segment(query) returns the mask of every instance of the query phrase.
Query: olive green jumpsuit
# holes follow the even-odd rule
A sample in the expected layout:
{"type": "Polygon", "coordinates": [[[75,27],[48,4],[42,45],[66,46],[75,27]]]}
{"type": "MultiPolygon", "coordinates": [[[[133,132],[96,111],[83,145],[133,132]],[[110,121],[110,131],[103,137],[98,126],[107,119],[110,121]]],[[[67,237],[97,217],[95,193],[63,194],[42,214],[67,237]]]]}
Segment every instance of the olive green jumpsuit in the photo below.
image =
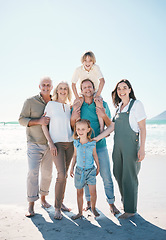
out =
{"type": "Polygon", "coordinates": [[[113,172],[116,179],[118,183],[124,207],[124,211],[127,213],[135,213],[137,210],[137,200],[138,184],[138,180],[137,176],[140,169],[140,165],[137,155],[139,147],[139,133],[133,131],[130,126],[129,119],[129,114],[135,100],[132,99],[129,105],[128,111],[119,113],[116,114],[113,120],[115,124],[114,144],[112,157],[113,159],[113,172]]]}

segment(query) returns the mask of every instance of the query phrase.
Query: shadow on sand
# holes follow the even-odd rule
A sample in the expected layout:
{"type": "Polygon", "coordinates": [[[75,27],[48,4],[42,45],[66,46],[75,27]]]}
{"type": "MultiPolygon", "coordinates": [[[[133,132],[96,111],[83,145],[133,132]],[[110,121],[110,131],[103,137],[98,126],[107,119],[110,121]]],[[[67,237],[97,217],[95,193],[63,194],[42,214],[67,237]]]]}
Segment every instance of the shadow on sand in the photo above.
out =
{"type": "Polygon", "coordinates": [[[112,235],[111,239],[114,240],[122,239],[127,240],[166,240],[166,230],[162,230],[164,229],[158,227],[147,221],[138,214],[137,214],[133,217],[129,219],[123,220],[118,219],[119,223],[119,226],[118,231],[111,220],[105,216],[101,214],[101,217],[97,219],[97,221],[103,230],[107,231],[108,232],[112,235]]]}
{"type": "Polygon", "coordinates": [[[90,211],[86,214],[87,216],[82,218],[75,221],[72,220],[71,217],[73,214],[72,212],[64,212],[62,220],[54,220],[54,208],[52,207],[46,210],[50,218],[49,222],[45,220],[45,219],[41,214],[37,214],[31,219],[33,223],[38,229],[41,232],[43,239],[48,240],[58,239],[63,240],[73,240],[78,239],[82,240],[87,239],[103,240],[105,239],[118,240],[122,239],[123,240],[145,240],[143,239],[150,240],[166,240],[166,231],[152,224],[144,219],[138,214],[130,219],[126,220],[119,220],[119,224],[115,224],[113,221],[106,217],[103,213],[98,210],[100,214],[99,218],[94,219],[90,211]]]}

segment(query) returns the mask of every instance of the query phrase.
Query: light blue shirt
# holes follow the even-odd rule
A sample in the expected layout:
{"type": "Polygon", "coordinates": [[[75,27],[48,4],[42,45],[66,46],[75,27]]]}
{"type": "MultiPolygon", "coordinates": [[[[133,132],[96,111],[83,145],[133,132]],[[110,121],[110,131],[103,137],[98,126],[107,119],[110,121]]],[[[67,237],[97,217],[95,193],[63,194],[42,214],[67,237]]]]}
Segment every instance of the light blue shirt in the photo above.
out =
{"type": "Polygon", "coordinates": [[[79,140],[78,138],[78,140],[74,140],[74,146],[76,147],[77,153],[77,159],[76,157],[77,165],[78,167],[84,170],[92,168],[94,166],[93,149],[96,145],[96,142],[95,141],[84,143],[86,144],[81,144],[79,140]]]}

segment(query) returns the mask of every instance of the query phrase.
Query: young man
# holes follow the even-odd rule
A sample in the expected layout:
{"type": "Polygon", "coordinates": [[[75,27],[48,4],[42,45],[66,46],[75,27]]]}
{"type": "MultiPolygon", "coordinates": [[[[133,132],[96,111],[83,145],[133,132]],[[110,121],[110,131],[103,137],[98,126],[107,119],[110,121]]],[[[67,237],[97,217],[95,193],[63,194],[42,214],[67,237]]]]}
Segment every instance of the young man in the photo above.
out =
{"type": "MultiPolygon", "coordinates": [[[[87,119],[90,121],[92,129],[94,130],[95,135],[96,136],[100,134],[100,127],[98,119],[98,115],[102,118],[104,122],[107,127],[110,126],[111,122],[110,118],[111,118],[110,112],[108,106],[106,102],[102,101],[102,99],[97,97],[94,99],[94,95],[95,89],[94,85],[92,81],[88,79],[86,79],[82,81],[81,86],[81,92],[84,97],[84,101],[80,109],[80,107],[76,108],[78,109],[73,110],[71,118],[71,126],[74,127],[76,121],[80,116],[82,120],[83,119],[87,119]],[[98,101],[100,106],[101,107],[96,107],[96,106],[95,102],[98,101]]],[[[119,213],[119,210],[115,207],[114,203],[115,199],[114,194],[114,188],[111,175],[110,166],[110,162],[105,138],[100,140],[100,141],[96,143],[96,148],[99,160],[100,168],[100,174],[103,180],[105,192],[110,208],[111,211],[114,215],[119,213]]],[[[88,186],[86,186],[85,189],[85,194],[87,202],[87,208],[90,208],[90,198],[88,186]]],[[[90,136],[93,138],[95,136],[90,136]]]]}
{"type": "Polygon", "coordinates": [[[34,208],[34,202],[39,199],[39,191],[41,195],[41,203],[44,208],[49,208],[51,205],[45,200],[45,196],[49,194],[49,189],[52,177],[52,160],[50,151],[48,146],[47,141],[43,133],[41,126],[44,125],[48,125],[49,121],[49,118],[45,116],[44,110],[46,105],[51,99],[50,93],[53,87],[52,85],[52,81],[49,77],[45,77],[41,79],[39,86],[40,91],[39,95],[37,95],[26,100],[23,106],[19,119],[19,123],[24,126],[26,126],[27,140],[27,151],[29,170],[27,180],[27,199],[29,203],[28,211],[26,215],[27,217],[31,217],[35,215],[34,208]],[[41,173],[40,192],[39,190],[39,168],[41,168],[41,173]]]}

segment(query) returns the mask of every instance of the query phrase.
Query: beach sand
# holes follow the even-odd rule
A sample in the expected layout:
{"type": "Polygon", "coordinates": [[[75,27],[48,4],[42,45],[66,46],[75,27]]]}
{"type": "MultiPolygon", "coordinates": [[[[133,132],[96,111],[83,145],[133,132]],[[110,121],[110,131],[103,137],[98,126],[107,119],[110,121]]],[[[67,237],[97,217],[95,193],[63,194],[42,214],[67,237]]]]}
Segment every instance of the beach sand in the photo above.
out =
{"type": "MultiPolygon", "coordinates": [[[[71,216],[77,212],[76,191],[73,180],[69,175],[67,185],[64,203],[73,210],[70,213],[64,212],[62,221],[54,220],[54,185],[56,177],[56,172],[54,168],[52,183],[50,189],[50,193],[46,200],[53,206],[46,211],[41,207],[39,199],[35,204],[35,209],[36,215],[32,218],[26,218],[25,214],[27,210],[26,193],[26,184],[27,166],[26,153],[18,148],[15,153],[15,160],[11,161],[9,156],[6,160],[1,159],[0,164],[0,191],[1,195],[0,200],[0,240],[21,239],[36,240],[44,239],[48,240],[57,239],[67,240],[78,239],[82,240],[86,238],[91,239],[95,239],[130,240],[134,239],[159,240],[166,240],[166,189],[165,185],[166,181],[166,160],[165,156],[147,156],[143,162],[139,176],[138,214],[127,220],[119,220],[110,213],[108,204],[106,201],[102,182],[100,176],[97,177],[97,208],[101,216],[95,219],[90,211],[84,212],[84,217],[75,221],[71,220],[71,216]]],[[[115,188],[115,195],[116,199],[115,203],[121,212],[123,212],[118,189],[115,179],[113,177],[115,188]]]]}

